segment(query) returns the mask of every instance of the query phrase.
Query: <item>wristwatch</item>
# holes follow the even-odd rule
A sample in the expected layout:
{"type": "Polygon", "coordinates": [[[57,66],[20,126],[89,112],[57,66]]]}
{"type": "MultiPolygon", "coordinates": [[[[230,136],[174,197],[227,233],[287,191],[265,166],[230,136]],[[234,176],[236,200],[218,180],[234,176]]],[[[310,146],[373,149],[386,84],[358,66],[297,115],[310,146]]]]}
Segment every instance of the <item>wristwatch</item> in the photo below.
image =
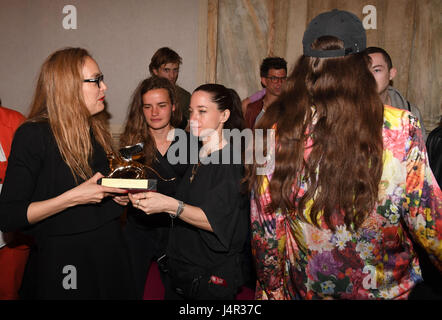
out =
{"type": "Polygon", "coordinates": [[[178,200],[178,206],[177,210],[175,214],[169,214],[169,216],[173,219],[178,218],[182,213],[184,209],[184,205],[183,201],[178,200]]]}

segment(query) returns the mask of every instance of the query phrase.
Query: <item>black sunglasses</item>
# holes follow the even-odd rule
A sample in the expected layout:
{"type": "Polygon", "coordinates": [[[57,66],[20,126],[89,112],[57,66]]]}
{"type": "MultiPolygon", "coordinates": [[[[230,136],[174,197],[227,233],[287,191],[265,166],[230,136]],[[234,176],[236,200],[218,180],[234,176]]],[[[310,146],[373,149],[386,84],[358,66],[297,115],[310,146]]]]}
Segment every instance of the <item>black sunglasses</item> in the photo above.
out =
{"type": "Polygon", "coordinates": [[[101,75],[94,79],[84,79],[83,82],[93,82],[97,84],[98,88],[100,88],[100,82],[102,82],[104,78],[104,76],[102,73],[101,75]]]}

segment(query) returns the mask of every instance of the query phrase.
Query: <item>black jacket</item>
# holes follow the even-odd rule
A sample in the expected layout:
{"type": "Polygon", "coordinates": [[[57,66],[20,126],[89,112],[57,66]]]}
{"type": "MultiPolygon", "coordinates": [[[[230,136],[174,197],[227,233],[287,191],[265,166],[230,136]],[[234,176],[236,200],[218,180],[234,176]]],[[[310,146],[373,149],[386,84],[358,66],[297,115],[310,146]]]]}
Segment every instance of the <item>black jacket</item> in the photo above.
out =
{"type": "MultiPolygon", "coordinates": [[[[63,160],[60,153],[49,125],[47,122],[32,123],[28,122],[17,129],[12,145],[6,176],[0,197],[0,229],[5,232],[19,230],[23,231],[37,237],[42,236],[70,234],[93,230],[118,217],[122,214],[123,208],[114,202],[110,197],[106,198],[99,204],[89,204],[74,206],[39,222],[31,226],[27,219],[27,209],[32,202],[45,200],[55,197],[76,186],[74,178],[69,168],[63,160]]],[[[92,134],[93,153],[91,164],[94,173],[100,172],[105,176],[109,171],[109,164],[104,150],[96,141],[92,134]]]]}
{"type": "Polygon", "coordinates": [[[442,186],[442,126],[439,126],[432,131],[429,135],[426,142],[427,151],[428,153],[430,166],[440,187],[442,186]]]}

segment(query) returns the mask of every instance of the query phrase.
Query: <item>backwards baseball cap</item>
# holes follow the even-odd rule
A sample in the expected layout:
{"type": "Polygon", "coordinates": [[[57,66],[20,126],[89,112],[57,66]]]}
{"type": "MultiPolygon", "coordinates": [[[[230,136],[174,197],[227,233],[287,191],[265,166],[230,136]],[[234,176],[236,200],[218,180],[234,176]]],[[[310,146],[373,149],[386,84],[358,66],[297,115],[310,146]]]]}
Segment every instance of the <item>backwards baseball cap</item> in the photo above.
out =
{"type": "Polygon", "coordinates": [[[361,21],[357,16],[349,12],[335,9],[334,10],[320,14],[313,19],[309,24],[304,34],[303,41],[303,47],[304,55],[312,57],[340,57],[363,51],[366,47],[366,33],[361,21]],[[343,41],[344,45],[344,49],[332,50],[316,50],[311,47],[314,41],[323,36],[333,36],[343,41]]]}

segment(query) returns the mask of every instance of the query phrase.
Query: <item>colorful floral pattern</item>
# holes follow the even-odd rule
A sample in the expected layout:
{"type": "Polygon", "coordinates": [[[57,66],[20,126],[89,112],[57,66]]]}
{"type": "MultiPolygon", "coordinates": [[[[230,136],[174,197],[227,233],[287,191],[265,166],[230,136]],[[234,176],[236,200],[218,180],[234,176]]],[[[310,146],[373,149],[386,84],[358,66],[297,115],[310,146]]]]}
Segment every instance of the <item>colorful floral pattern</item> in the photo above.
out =
{"type": "MultiPolygon", "coordinates": [[[[442,271],[442,193],[430,169],[419,123],[409,112],[385,105],[383,136],[384,149],[383,158],[383,173],[380,184],[380,192],[377,206],[356,232],[348,230],[342,220],[337,227],[335,232],[329,229],[321,217],[320,228],[285,214],[279,210],[270,214],[262,213],[258,210],[257,201],[262,209],[271,201],[268,184],[272,174],[265,176],[261,183],[258,196],[252,196],[251,209],[251,219],[253,236],[252,245],[254,255],[257,262],[257,280],[256,299],[406,299],[412,289],[422,278],[418,260],[410,236],[426,249],[435,265],[442,271]]],[[[312,200],[304,210],[304,216],[312,204],[312,200]]]]}

